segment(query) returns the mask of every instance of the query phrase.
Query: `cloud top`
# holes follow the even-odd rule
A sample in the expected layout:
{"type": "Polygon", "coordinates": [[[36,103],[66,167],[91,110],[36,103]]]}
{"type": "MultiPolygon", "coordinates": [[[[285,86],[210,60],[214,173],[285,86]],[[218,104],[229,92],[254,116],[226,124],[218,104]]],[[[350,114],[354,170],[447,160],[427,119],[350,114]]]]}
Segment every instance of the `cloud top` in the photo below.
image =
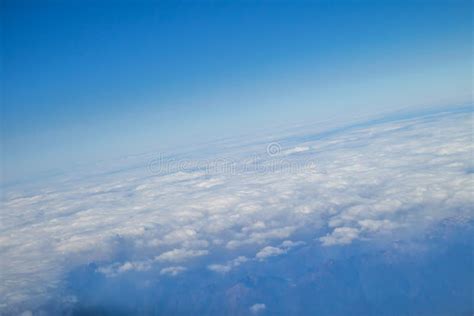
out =
{"type": "Polygon", "coordinates": [[[473,218],[472,171],[472,119],[470,113],[451,112],[427,115],[380,123],[367,124],[330,133],[325,137],[306,133],[277,140],[281,147],[269,154],[263,141],[232,145],[218,153],[221,157],[229,157],[238,166],[253,164],[254,169],[236,168],[231,172],[206,172],[201,169],[188,168],[163,174],[150,172],[145,161],[142,168],[128,168],[94,177],[67,179],[29,190],[10,190],[6,192],[0,222],[0,247],[2,255],[0,262],[0,310],[19,314],[46,301],[61,284],[63,275],[75,267],[92,262],[98,263],[98,271],[109,277],[154,271],[161,277],[184,275],[195,264],[200,264],[212,272],[223,274],[242,267],[249,262],[260,263],[286,254],[310,243],[323,247],[343,247],[355,242],[369,242],[375,239],[401,238],[423,233],[430,227],[448,218],[460,223],[473,218]],[[309,240],[296,241],[303,232],[312,236],[309,240]]]}

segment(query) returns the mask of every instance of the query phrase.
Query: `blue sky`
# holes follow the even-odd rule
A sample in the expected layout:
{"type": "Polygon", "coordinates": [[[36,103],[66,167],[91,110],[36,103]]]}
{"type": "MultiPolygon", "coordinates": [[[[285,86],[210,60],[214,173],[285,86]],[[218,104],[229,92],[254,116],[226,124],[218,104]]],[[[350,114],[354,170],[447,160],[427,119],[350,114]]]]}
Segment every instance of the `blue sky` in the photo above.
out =
{"type": "Polygon", "coordinates": [[[247,1],[171,2],[157,1],[119,2],[97,1],[85,3],[77,1],[2,1],[2,127],[3,183],[76,164],[152,150],[161,150],[233,135],[251,133],[281,125],[351,117],[410,106],[460,104],[471,100],[472,6],[470,1],[428,1],[268,2],[247,1]]]}

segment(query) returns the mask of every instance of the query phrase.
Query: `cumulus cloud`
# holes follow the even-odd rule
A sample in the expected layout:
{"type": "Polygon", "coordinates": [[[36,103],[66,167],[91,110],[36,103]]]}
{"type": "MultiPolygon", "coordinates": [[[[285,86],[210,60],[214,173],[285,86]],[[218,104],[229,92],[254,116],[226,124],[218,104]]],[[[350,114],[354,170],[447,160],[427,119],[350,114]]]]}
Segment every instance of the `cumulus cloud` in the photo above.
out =
{"type": "Polygon", "coordinates": [[[266,305],[262,303],[256,303],[249,308],[252,314],[257,314],[265,310],[266,309],[266,305]]]}
{"type": "Polygon", "coordinates": [[[256,258],[260,259],[264,259],[268,257],[275,256],[277,256],[286,252],[285,250],[277,247],[267,246],[262,249],[256,254],[256,258]]]}
{"type": "Polygon", "coordinates": [[[267,246],[263,248],[256,253],[254,258],[248,258],[244,256],[240,256],[223,264],[210,264],[207,268],[212,271],[220,273],[226,273],[246,262],[254,260],[262,261],[269,257],[285,254],[291,249],[295,247],[300,246],[306,243],[301,241],[294,242],[290,240],[286,240],[277,246],[267,246]]]}
{"type": "Polygon", "coordinates": [[[158,261],[176,262],[183,261],[190,258],[202,256],[208,254],[208,250],[202,250],[182,249],[175,249],[168,251],[161,254],[154,259],[158,261]]]}
{"type": "Polygon", "coordinates": [[[269,257],[278,256],[282,254],[286,254],[291,248],[301,245],[304,245],[305,243],[301,241],[297,242],[294,242],[290,240],[287,240],[283,242],[277,247],[269,246],[267,246],[262,249],[255,255],[256,259],[263,260],[269,257]]]}
{"type": "Polygon", "coordinates": [[[109,276],[117,276],[131,272],[158,271],[164,276],[185,271],[168,268],[189,268],[195,260],[212,254],[216,264],[204,263],[210,270],[225,273],[251,260],[256,262],[289,252],[297,233],[314,232],[310,239],[325,247],[347,245],[359,239],[369,241],[374,238],[404,237],[401,232],[422,233],[432,225],[452,217],[472,219],[472,154],[473,150],[471,113],[454,111],[384,122],[362,124],[329,132],[325,138],[310,130],[278,140],[281,145],[281,155],[268,155],[263,140],[227,145],[215,155],[232,158],[238,172],[206,172],[199,168],[161,172],[149,168],[150,156],[141,156],[141,161],[105,172],[89,171],[76,175],[68,175],[37,187],[6,188],[0,218],[0,312],[14,310],[19,315],[24,309],[11,309],[27,302],[42,302],[60,286],[65,274],[75,267],[92,262],[99,264],[99,271],[109,276]],[[219,261],[218,253],[225,253],[235,260],[219,261]],[[316,161],[316,166],[307,164],[307,160],[316,161]],[[256,252],[254,257],[248,255],[250,249],[256,252]]]}
{"type": "Polygon", "coordinates": [[[364,219],[364,220],[357,221],[362,230],[373,232],[386,231],[384,232],[390,231],[398,227],[398,225],[397,224],[385,219],[385,220],[364,219]]]}
{"type": "Polygon", "coordinates": [[[339,245],[343,245],[351,243],[351,242],[359,236],[359,230],[355,228],[349,227],[338,227],[334,229],[332,233],[320,238],[321,241],[324,246],[339,245]]]}
{"type": "Polygon", "coordinates": [[[229,261],[225,264],[214,264],[208,265],[208,269],[212,271],[222,273],[226,273],[246,262],[250,259],[244,256],[240,256],[230,261],[229,261]]]}
{"type": "Polygon", "coordinates": [[[160,274],[162,275],[166,275],[175,276],[187,270],[185,269],[187,268],[180,266],[172,266],[170,267],[169,267],[161,269],[160,274]]]}
{"type": "Polygon", "coordinates": [[[276,239],[280,239],[289,237],[296,229],[294,226],[289,226],[285,227],[282,227],[270,229],[263,231],[252,232],[247,235],[243,235],[244,238],[239,240],[232,240],[227,243],[226,246],[229,249],[235,249],[242,246],[250,244],[260,244],[264,243],[269,240],[276,239]]]}
{"type": "Polygon", "coordinates": [[[118,263],[117,263],[107,266],[98,268],[98,272],[102,273],[108,277],[114,277],[126,272],[135,271],[146,271],[150,269],[151,267],[151,262],[147,261],[139,262],[130,262],[128,261],[122,264],[118,263]]]}

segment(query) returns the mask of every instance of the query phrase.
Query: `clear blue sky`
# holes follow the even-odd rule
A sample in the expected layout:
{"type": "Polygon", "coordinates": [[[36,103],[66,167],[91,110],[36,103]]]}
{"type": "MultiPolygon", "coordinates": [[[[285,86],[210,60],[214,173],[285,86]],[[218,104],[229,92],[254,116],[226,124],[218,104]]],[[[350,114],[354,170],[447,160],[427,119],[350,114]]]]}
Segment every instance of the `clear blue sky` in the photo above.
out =
{"type": "Polygon", "coordinates": [[[3,183],[78,163],[189,144],[254,131],[288,123],[317,121],[335,117],[343,118],[414,105],[452,104],[470,101],[472,85],[471,77],[472,1],[264,1],[127,1],[28,1],[6,0],[1,2],[2,44],[2,115],[1,119],[3,183]]]}

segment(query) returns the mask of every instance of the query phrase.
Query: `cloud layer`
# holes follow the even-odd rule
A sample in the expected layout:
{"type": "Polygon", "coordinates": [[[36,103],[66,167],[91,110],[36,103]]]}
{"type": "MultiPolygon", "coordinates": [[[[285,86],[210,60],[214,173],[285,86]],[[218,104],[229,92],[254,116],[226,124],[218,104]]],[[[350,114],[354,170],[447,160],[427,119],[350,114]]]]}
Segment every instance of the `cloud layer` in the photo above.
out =
{"type": "MultiPolygon", "coordinates": [[[[268,152],[266,140],[243,145],[236,143],[219,152],[219,161],[232,162],[232,169],[204,169],[188,163],[157,173],[149,170],[148,160],[138,169],[125,167],[119,172],[112,172],[82,179],[65,177],[53,183],[29,190],[12,189],[6,192],[1,216],[0,311],[16,313],[39,306],[60,290],[64,273],[79,265],[96,262],[99,271],[108,277],[153,270],[162,277],[173,277],[184,274],[193,264],[203,264],[211,271],[224,274],[251,261],[258,262],[286,254],[296,247],[315,242],[322,247],[341,247],[356,242],[368,242],[372,240],[409,238],[448,218],[461,223],[473,218],[472,112],[448,112],[367,124],[330,133],[326,136],[305,134],[274,140],[280,147],[268,152]],[[309,240],[299,241],[303,233],[309,240]]],[[[251,311],[257,313],[263,311],[266,305],[256,304],[251,311]]]]}

